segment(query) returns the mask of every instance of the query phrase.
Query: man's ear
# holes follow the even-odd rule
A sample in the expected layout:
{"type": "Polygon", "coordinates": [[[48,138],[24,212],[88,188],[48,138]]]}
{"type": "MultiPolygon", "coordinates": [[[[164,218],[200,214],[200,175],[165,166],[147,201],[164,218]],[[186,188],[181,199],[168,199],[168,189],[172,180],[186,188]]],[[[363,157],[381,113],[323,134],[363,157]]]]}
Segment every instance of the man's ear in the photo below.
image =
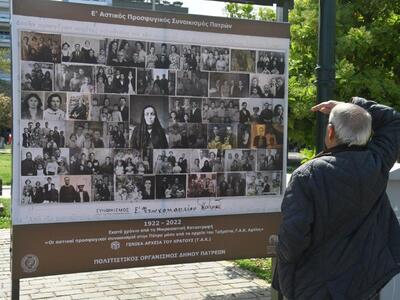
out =
{"type": "Polygon", "coordinates": [[[327,132],[329,140],[333,140],[335,137],[335,130],[333,125],[332,124],[328,124],[327,128],[327,132]]]}

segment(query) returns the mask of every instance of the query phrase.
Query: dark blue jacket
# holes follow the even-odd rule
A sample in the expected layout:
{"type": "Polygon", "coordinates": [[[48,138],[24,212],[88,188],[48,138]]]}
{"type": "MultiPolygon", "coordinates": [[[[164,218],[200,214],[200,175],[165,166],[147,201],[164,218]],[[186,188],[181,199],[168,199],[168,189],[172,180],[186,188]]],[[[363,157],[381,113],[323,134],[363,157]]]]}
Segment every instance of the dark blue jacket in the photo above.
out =
{"type": "Polygon", "coordinates": [[[353,102],[366,109],[372,116],[373,137],[365,147],[348,147],[344,145],[333,148],[319,155],[314,159],[297,169],[293,174],[282,203],[282,212],[283,218],[279,233],[277,274],[273,282],[273,287],[279,290],[290,300],[362,300],[367,299],[378,291],[396,274],[400,272],[400,227],[386,194],[389,172],[396,160],[399,151],[400,133],[400,114],[388,107],[358,98],[353,102]]]}

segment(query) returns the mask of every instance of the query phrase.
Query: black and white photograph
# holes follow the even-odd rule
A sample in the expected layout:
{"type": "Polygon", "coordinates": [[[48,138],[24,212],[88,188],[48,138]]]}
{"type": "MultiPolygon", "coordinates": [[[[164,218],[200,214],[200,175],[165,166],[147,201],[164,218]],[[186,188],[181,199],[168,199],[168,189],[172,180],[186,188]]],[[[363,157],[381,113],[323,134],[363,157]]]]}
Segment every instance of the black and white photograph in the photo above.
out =
{"type": "Polygon", "coordinates": [[[129,106],[130,100],[129,96],[125,95],[105,94],[91,94],[90,113],[90,120],[94,121],[111,122],[129,122],[129,106]]]}
{"type": "Polygon", "coordinates": [[[283,158],[282,151],[281,147],[276,149],[258,149],[257,152],[257,171],[283,170],[283,158]]]}
{"type": "Polygon", "coordinates": [[[181,45],[173,44],[161,43],[157,43],[149,42],[147,47],[148,47],[146,59],[146,68],[168,69],[177,70],[181,69],[181,55],[180,57],[181,49],[181,45]]]}
{"type": "Polygon", "coordinates": [[[21,177],[21,192],[22,190],[21,203],[23,205],[34,204],[38,204],[55,203],[59,202],[59,196],[60,182],[58,176],[28,176],[26,177],[21,177]]]}
{"type": "Polygon", "coordinates": [[[199,173],[197,174],[192,174],[188,175],[188,183],[187,196],[188,198],[207,197],[215,197],[217,189],[217,174],[203,174],[199,173]]]}
{"type": "Polygon", "coordinates": [[[44,92],[38,92],[22,91],[21,98],[21,119],[36,120],[42,120],[43,118],[43,114],[45,107],[45,103],[44,92]]]}
{"type": "Polygon", "coordinates": [[[100,55],[100,45],[101,41],[99,39],[95,39],[86,37],[74,36],[68,36],[62,35],[61,52],[61,61],[67,63],[71,62],[74,63],[82,63],[91,64],[104,63],[100,56],[100,62],[98,62],[98,58],[100,55]]]}
{"type": "Polygon", "coordinates": [[[131,147],[137,149],[168,149],[168,140],[167,136],[168,122],[168,97],[146,96],[132,96],[130,104],[130,121],[134,128],[133,129],[131,137],[131,147]]]}
{"type": "Polygon", "coordinates": [[[21,89],[27,91],[52,91],[54,82],[54,64],[50,63],[36,62],[21,61],[21,89]]]}
{"type": "Polygon", "coordinates": [[[246,196],[246,173],[242,173],[236,172],[238,173],[221,173],[217,174],[217,195],[218,197],[246,196]]]}
{"type": "Polygon", "coordinates": [[[90,102],[91,94],[85,93],[68,93],[67,96],[68,118],[68,119],[73,120],[89,120],[90,102]]]}
{"type": "Polygon", "coordinates": [[[110,122],[108,123],[103,123],[103,140],[105,148],[129,148],[129,141],[130,130],[128,122],[110,122]]]}
{"type": "Polygon", "coordinates": [[[104,124],[100,122],[92,122],[76,121],[74,122],[67,122],[67,139],[66,143],[67,147],[72,148],[83,148],[87,149],[94,148],[105,148],[104,137],[103,132],[104,124]]]}
{"type": "Polygon", "coordinates": [[[252,143],[251,134],[251,125],[249,124],[238,124],[238,130],[237,128],[238,133],[237,138],[237,147],[238,149],[242,149],[251,148],[251,141],[252,143]]]}
{"type": "Polygon", "coordinates": [[[271,195],[276,193],[273,190],[273,181],[272,172],[248,172],[250,173],[246,173],[246,181],[247,185],[246,190],[246,195],[248,196],[252,196],[271,195]]]}
{"type": "Polygon", "coordinates": [[[250,98],[279,98],[283,99],[285,96],[285,86],[284,77],[282,76],[258,74],[252,74],[250,77],[251,81],[250,86],[250,98]]]}
{"type": "Polygon", "coordinates": [[[91,176],[60,176],[60,182],[59,203],[83,203],[92,202],[92,181],[91,176]]]}
{"type": "Polygon", "coordinates": [[[229,48],[225,48],[211,47],[201,46],[201,70],[208,71],[219,71],[228,72],[230,64],[230,52],[229,48]]]}
{"type": "Polygon", "coordinates": [[[55,121],[59,121],[66,120],[67,102],[67,95],[66,93],[56,92],[45,92],[44,95],[44,103],[43,119],[46,120],[55,121]]]}
{"type": "Polygon", "coordinates": [[[198,71],[200,70],[201,60],[201,47],[197,45],[182,45],[181,58],[181,69],[185,71],[198,71]]]}
{"type": "Polygon", "coordinates": [[[151,159],[147,156],[142,155],[142,154],[139,150],[131,149],[115,149],[113,154],[114,158],[114,175],[137,175],[149,174],[154,173],[152,167],[152,163],[151,159]]]}
{"type": "Polygon", "coordinates": [[[221,73],[210,73],[210,78],[209,97],[216,97],[229,98],[227,97],[239,98],[248,97],[249,93],[249,74],[221,73]]]}
{"type": "Polygon", "coordinates": [[[84,149],[75,148],[70,150],[70,174],[79,175],[113,175],[113,154],[111,149],[98,149],[100,148],[84,149]]]}
{"type": "Polygon", "coordinates": [[[285,71],[285,53],[281,52],[267,51],[258,51],[257,54],[257,73],[269,74],[278,75],[283,75],[285,71]]]}
{"type": "Polygon", "coordinates": [[[235,123],[239,122],[239,99],[203,98],[203,104],[202,117],[203,123],[235,123]]]}
{"type": "Polygon", "coordinates": [[[274,118],[273,103],[273,99],[255,98],[250,98],[246,99],[240,99],[240,108],[241,106],[240,115],[240,123],[267,124],[272,124],[274,118]]]}
{"type": "Polygon", "coordinates": [[[21,176],[47,176],[62,175],[69,174],[69,149],[65,148],[55,149],[27,148],[28,149],[23,148],[21,156],[21,176]]]}
{"type": "Polygon", "coordinates": [[[114,199],[114,176],[104,175],[96,175],[92,176],[92,200],[95,201],[113,201],[114,199]]]}
{"type": "Polygon", "coordinates": [[[190,167],[190,154],[193,150],[171,149],[167,149],[163,150],[153,150],[153,158],[154,156],[153,165],[154,163],[153,172],[155,174],[178,174],[189,173],[190,167]]]}
{"type": "Polygon", "coordinates": [[[256,71],[256,51],[254,50],[249,50],[231,49],[231,71],[244,72],[248,72],[255,73],[256,71]]]}
{"type": "Polygon", "coordinates": [[[222,150],[212,149],[197,149],[191,151],[190,162],[190,172],[193,173],[219,172],[224,172],[224,153],[222,150]]]}
{"type": "Polygon", "coordinates": [[[95,82],[94,79],[94,67],[87,65],[65,64],[55,64],[55,79],[56,77],[55,86],[55,91],[65,91],[87,93],[94,93],[95,82]]]}
{"type": "Polygon", "coordinates": [[[186,198],[186,179],[187,181],[186,175],[156,175],[156,199],[167,199],[182,198],[186,198]]]}
{"type": "Polygon", "coordinates": [[[44,165],[43,158],[43,149],[39,148],[30,148],[26,149],[22,149],[21,154],[21,175],[24,176],[44,176],[44,172],[43,165],[44,165]],[[40,167],[39,172],[38,171],[38,167],[39,169],[40,167]]]}
{"type": "Polygon", "coordinates": [[[167,131],[169,148],[189,148],[188,145],[189,141],[188,140],[188,128],[187,124],[183,123],[169,123],[167,131]]]}
{"type": "Polygon", "coordinates": [[[256,164],[257,154],[255,150],[250,150],[236,149],[234,150],[225,150],[225,156],[224,165],[225,171],[230,172],[244,171],[247,172],[256,170],[256,164]]]}
{"type": "Polygon", "coordinates": [[[138,69],[138,80],[137,87],[138,94],[151,95],[175,95],[175,90],[176,72],[164,69],[138,69]]]}
{"type": "Polygon", "coordinates": [[[103,93],[129,94],[131,95],[136,94],[136,68],[112,67],[97,66],[95,69],[96,93],[102,94],[103,93]]]}
{"type": "Polygon", "coordinates": [[[237,142],[237,124],[208,124],[208,149],[219,149],[223,150],[232,149],[236,148],[237,142]]]}
{"type": "Polygon", "coordinates": [[[54,149],[66,147],[66,123],[61,121],[35,121],[23,120],[21,123],[22,147],[25,148],[52,148],[54,149]]]}
{"type": "Polygon", "coordinates": [[[284,106],[284,100],[282,99],[274,99],[273,106],[273,118],[272,123],[273,121],[274,126],[279,126],[283,127],[284,125],[284,119],[285,115],[284,106]]]}
{"type": "Polygon", "coordinates": [[[27,32],[21,31],[21,59],[27,61],[33,61],[46,62],[59,63],[61,56],[61,35],[57,34],[49,34],[33,32],[27,32]]]}
{"type": "MultiPolygon", "coordinates": [[[[191,123],[192,124],[187,124],[187,143],[183,141],[183,147],[188,148],[196,149],[200,149],[207,148],[207,133],[208,135],[207,128],[207,124],[191,123]]],[[[185,141],[184,137],[182,140],[185,141]]]]}
{"type": "Polygon", "coordinates": [[[132,201],[149,200],[153,200],[155,195],[155,176],[127,175],[124,176],[116,176],[116,182],[115,201],[132,201]]]}
{"type": "Polygon", "coordinates": [[[136,67],[145,68],[146,50],[146,42],[121,39],[106,39],[105,41],[106,47],[107,59],[106,64],[110,66],[136,67]]]}
{"type": "Polygon", "coordinates": [[[170,115],[169,124],[184,123],[202,123],[202,98],[176,97],[169,97],[169,117],[170,115]]]}
{"type": "Polygon", "coordinates": [[[177,76],[176,95],[185,96],[195,96],[208,97],[208,80],[209,74],[208,72],[190,71],[178,71],[177,76]]]}

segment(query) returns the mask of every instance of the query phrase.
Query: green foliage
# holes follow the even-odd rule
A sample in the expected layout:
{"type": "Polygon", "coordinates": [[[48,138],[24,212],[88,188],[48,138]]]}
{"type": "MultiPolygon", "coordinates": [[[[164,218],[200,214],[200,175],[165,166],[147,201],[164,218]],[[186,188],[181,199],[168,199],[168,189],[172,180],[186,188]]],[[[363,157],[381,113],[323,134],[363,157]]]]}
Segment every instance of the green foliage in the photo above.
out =
{"type": "Polygon", "coordinates": [[[0,149],[0,178],[2,181],[4,186],[5,185],[11,185],[12,171],[12,163],[11,152],[0,149]]]}
{"type": "Polygon", "coordinates": [[[305,148],[301,150],[300,153],[303,157],[301,164],[303,164],[309,161],[315,157],[316,155],[316,148],[310,149],[305,148]]]}
{"type": "Polygon", "coordinates": [[[0,213],[0,229],[10,228],[11,224],[11,212],[10,208],[11,204],[11,200],[8,198],[0,198],[0,203],[2,203],[4,207],[4,209],[2,213],[0,213]]]}
{"type": "MultiPolygon", "coordinates": [[[[400,0],[361,0],[357,1],[343,0],[337,0],[336,45],[336,77],[335,98],[346,101],[356,95],[370,99],[374,99],[381,103],[393,106],[398,110],[400,109],[400,59],[400,53],[396,48],[400,43],[400,0]]],[[[295,0],[295,5],[289,15],[289,21],[291,25],[291,41],[289,63],[289,120],[288,124],[289,140],[310,148],[315,145],[315,115],[310,113],[310,109],[316,101],[315,68],[317,63],[318,43],[318,1],[312,0],[295,0]]],[[[230,17],[245,17],[249,19],[272,20],[257,12],[251,5],[227,4],[226,9],[230,17]]]]}
{"type": "Polygon", "coordinates": [[[235,262],[239,267],[250,271],[255,273],[259,278],[266,280],[266,281],[271,283],[272,281],[272,263],[271,258],[268,258],[264,259],[246,259],[236,260],[235,262]]]}
{"type": "Polygon", "coordinates": [[[11,72],[11,66],[10,53],[10,49],[8,48],[0,48],[0,70],[8,74],[12,73],[11,72]]]}
{"type": "Polygon", "coordinates": [[[11,112],[11,98],[8,96],[4,94],[0,94],[0,130],[4,128],[3,127],[7,128],[11,128],[12,113],[11,112]]]}

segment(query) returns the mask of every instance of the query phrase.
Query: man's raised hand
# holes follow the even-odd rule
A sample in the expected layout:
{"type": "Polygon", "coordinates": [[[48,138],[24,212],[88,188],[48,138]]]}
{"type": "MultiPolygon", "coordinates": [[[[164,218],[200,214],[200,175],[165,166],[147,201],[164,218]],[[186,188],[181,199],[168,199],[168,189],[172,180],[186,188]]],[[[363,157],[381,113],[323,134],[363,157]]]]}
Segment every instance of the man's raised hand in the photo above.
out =
{"type": "Polygon", "coordinates": [[[334,107],[341,102],[333,100],[328,100],[330,101],[323,102],[312,107],[311,110],[311,111],[315,112],[319,112],[318,111],[325,114],[329,114],[334,107]]]}

